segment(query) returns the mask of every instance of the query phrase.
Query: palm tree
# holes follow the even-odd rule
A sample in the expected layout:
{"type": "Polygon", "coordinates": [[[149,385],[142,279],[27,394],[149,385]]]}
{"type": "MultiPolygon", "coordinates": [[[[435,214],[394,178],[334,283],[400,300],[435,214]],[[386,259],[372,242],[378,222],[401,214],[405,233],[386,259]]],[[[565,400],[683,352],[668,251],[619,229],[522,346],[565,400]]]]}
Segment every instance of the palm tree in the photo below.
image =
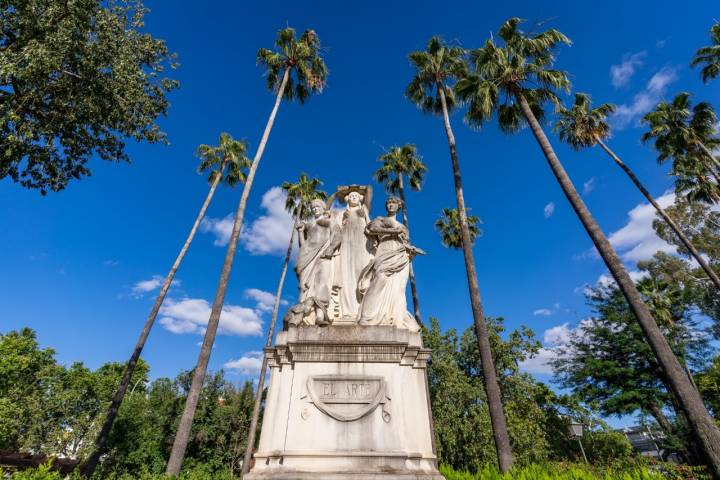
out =
{"type": "Polygon", "coordinates": [[[713,45],[704,47],[698,49],[691,63],[692,67],[704,64],[701,73],[702,80],[706,83],[711,79],[717,78],[720,73],[720,22],[713,24],[710,30],[710,35],[713,45]]]}
{"type": "Polygon", "coordinates": [[[680,183],[679,188],[690,188],[688,199],[715,202],[720,201],[720,164],[711,150],[720,146],[720,139],[716,137],[717,116],[712,106],[706,102],[701,102],[692,107],[689,93],[683,92],[675,97],[672,102],[660,102],[655,109],[643,117],[643,122],[650,128],[642,137],[643,142],[654,140],[655,149],[659,152],[658,162],[662,163],[671,158],[673,159],[673,172],[686,180],[680,183]],[[688,177],[694,177],[694,182],[686,182],[688,177]],[[709,176],[715,179],[714,183],[710,180],[709,176]]]}
{"type": "Polygon", "coordinates": [[[628,176],[633,183],[655,209],[660,217],[666,222],[693,257],[700,265],[714,284],[716,288],[720,291],[720,278],[685,235],[680,228],[662,208],[640,181],[635,174],[609,147],[605,142],[610,137],[611,129],[605,118],[616,110],[613,104],[603,104],[593,109],[590,98],[587,94],[577,93],[574,98],[573,106],[569,109],[561,106],[558,111],[559,118],[555,125],[555,130],[559,135],[560,140],[566,142],[575,150],[599,145],[610,157],[628,176]]]}
{"type": "Polygon", "coordinates": [[[209,173],[209,182],[210,188],[186,240],[165,279],[144,326],[134,349],[127,363],[120,383],[113,397],[104,422],[96,439],[94,450],[82,466],[82,472],[84,476],[91,477],[95,470],[101,456],[105,451],[107,441],[115,419],[128,388],[134,371],[158,313],[180,265],[193,240],[198,228],[215,193],[217,187],[221,181],[230,186],[234,186],[246,179],[244,171],[249,165],[249,161],[246,156],[246,144],[242,141],[236,141],[228,133],[221,133],[218,146],[200,145],[197,150],[197,155],[201,160],[198,169],[199,173],[209,173]]]}
{"type": "MultiPolygon", "coordinates": [[[[435,223],[435,227],[441,236],[441,241],[444,246],[448,248],[458,249],[462,249],[462,238],[460,216],[457,208],[443,208],[440,218],[435,223]]],[[[467,221],[471,239],[471,243],[474,244],[476,239],[482,235],[482,231],[478,226],[483,221],[477,216],[467,214],[467,221]]]]}
{"type": "Polygon", "coordinates": [[[720,431],[708,413],[697,390],[693,386],[618,256],[581,198],[554,151],[540,124],[544,114],[544,104],[550,101],[559,104],[555,89],[570,89],[566,72],[552,69],[554,48],[560,44],[570,44],[569,39],[559,31],[553,29],[532,35],[526,34],[520,30],[521,19],[513,18],[504,23],[499,30],[499,38],[504,42],[504,46],[496,44],[494,39],[490,39],[480,48],[470,53],[474,73],[458,83],[457,88],[460,97],[470,103],[466,118],[471,125],[480,125],[496,113],[501,129],[513,133],[528,124],[558,182],[626,299],[667,378],[673,393],[687,415],[694,433],[700,441],[716,475],[720,476],[720,431]]]}
{"type": "MultiPolygon", "coordinates": [[[[301,173],[297,183],[285,182],[281,186],[287,195],[286,199],[285,208],[292,216],[294,220],[294,226],[292,230],[282,268],[274,303],[271,320],[266,340],[265,349],[271,348],[273,339],[284,282],[291,256],[296,228],[298,222],[308,218],[311,214],[310,205],[313,199],[320,199],[325,200],[327,196],[326,192],[317,189],[323,183],[317,178],[309,179],[306,173],[301,173]]],[[[267,369],[267,360],[264,354],[262,361],[249,432],[243,465],[243,475],[249,471],[255,440],[262,396],[267,369]]]]}
{"type": "MultiPolygon", "coordinates": [[[[377,159],[384,163],[374,174],[375,181],[384,185],[387,193],[399,196],[403,204],[402,212],[404,225],[409,229],[407,210],[407,204],[405,198],[405,189],[404,176],[406,176],[408,185],[411,190],[420,191],[427,168],[418,153],[415,144],[406,144],[402,146],[393,146],[386,151],[377,159]]],[[[414,315],[418,322],[422,324],[418,296],[412,263],[410,263],[409,277],[414,309],[414,315]]]]}
{"type": "Polygon", "coordinates": [[[472,310],[483,374],[499,467],[502,472],[508,472],[512,466],[512,452],[503,409],[499,384],[497,378],[481,299],[472,247],[472,240],[468,222],[462,185],[462,180],[454,135],[451,127],[449,114],[457,105],[454,92],[450,84],[465,74],[467,68],[463,60],[464,51],[460,48],[448,46],[438,37],[432,37],[428,42],[426,50],[410,53],[409,58],[417,73],[406,89],[406,96],[424,112],[442,116],[450,152],[464,258],[472,310]]]}
{"type": "Polygon", "coordinates": [[[263,153],[278,110],[283,98],[290,100],[296,99],[303,104],[312,93],[321,93],[327,74],[327,69],[321,56],[319,39],[314,30],[306,30],[297,40],[294,29],[289,27],[279,31],[275,44],[277,51],[261,48],[258,53],[258,62],[266,67],[267,85],[270,90],[276,92],[276,99],[248,173],[247,179],[237,209],[216,294],[192,382],[167,465],[166,474],[175,476],[180,472],[194,416],[218,326],[239,236],[243,222],[247,202],[258,166],[263,153]]]}

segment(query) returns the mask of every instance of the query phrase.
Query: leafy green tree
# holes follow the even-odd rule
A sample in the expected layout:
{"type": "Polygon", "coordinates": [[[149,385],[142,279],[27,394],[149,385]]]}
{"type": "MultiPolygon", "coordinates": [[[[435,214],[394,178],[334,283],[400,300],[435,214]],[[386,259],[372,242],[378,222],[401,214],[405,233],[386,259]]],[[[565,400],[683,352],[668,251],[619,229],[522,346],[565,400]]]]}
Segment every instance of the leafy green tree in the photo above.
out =
{"type": "Polygon", "coordinates": [[[126,365],[125,371],[114,395],[104,422],[95,441],[95,450],[82,467],[83,474],[88,477],[92,475],[101,456],[104,452],[106,443],[121,404],[129,386],[133,373],[162,304],[178,270],[195,236],[199,226],[213,197],[217,187],[221,181],[232,187],[245,180],[245,169],[249,166],[249,161],[246,156],[246,146],[244,142],[235,140],[227,133],[221,133],[218,146],[200,145],[197,150],[197,155],[201,159],[198,169],[198,173],[209,173],[209,190],[184,244],[165,278],[138,340],[129,360],[126,365]]]}
{"type": "Polygon", "coordinates": [[[559,134],[559,138],[576,150],[599,145],[610,157],[628,176],[633,183],[655,209],[657,213],[678,238],[685,249],[695,259],[705,272],[720,293],[720,278],[705,260],[679,227],[663,209],[640,181],[635,174],[608,146],[605,142],[610,136],[611,132],[610,126],[607,122],[607,116],[616,110],[613,104],[603,104],[593,109],[589,95],[581,93],[575,93],[574,103],[570,109],[561,106],[558,110],[559,118],[555,125],[555,131],[559,134]]]}
{"type": "MultiPolygon", "coordinates": [[[[646,341],[623,295],[615,285],[596,287],[588,293],[588,300],[598,315],[584,321],[570,336],[567,342],[557,348],[557,356],[552,363],[558,383],[588,404],[596,405],[604,415],[629,415],[639,412],[652,416],[669,437],[678,435],[678,429],[664,413],[667,406],[672,406],[678,416],[684,415],[669,392],[669,382],[646,341]]],[[[703,366],[709,350],[708,338],[699,331],[693,306],[682,298],[683,292],[657,278],[647,277],[638,282],[639,289],[650,306],[673,350],[685,365],[703,366]]],[[[682,454],[688,460],[692,459],[691,447],[683,447],[682,454]]]]}
{"type": "Polygon", "coordinates": [[[712,45],[703,47],[698,49],[691,63],[692,67],[703,65],[701,72],[702,81],[706,83],[710,80],[717,78],[720,73],[720,22],[716,22],[710,29],[710,36],[712,45]]]}
{"type": "Polygon", "coordinates": [[[27,0],[19,2],[3,2],[0,6],[0,156],[0,179],[8,177],[25,187],[39,189],[41,193],[63,190],[71,180],[91,175],[87,163],[94,154],[104,160],[116,162],[129,161],[124,140],[128,137],[138,141],[165,142],[165,135],[154,121],[168,110],[167,93],[177,87],[177,82],[164,76],[165,68],[175,66],[174,55],[170,54],[164,42],[143,31],[145,9],[140,0],[82,0],[70,2],[59,0],[27,0]]]}
{"type": "Polygon", "coordinates": [[[654,141],[654,146],[659,154],[657,160],[662,163],[669,159],[673,160],[672,173],[678,177],[676,184],[676,192],[686,195],[688,200],[712,203],[720,201],[720,163],[711,151],[720,145],[720,139],[716,134],[717,116],[712,106],[706,102],[701,102],[692,107],[689,93],[684,92],[679,94],[670,102],[661,102],[650,112],[643,117],[643,122],[650,129],[642,135],[642,142],[654,141]]]}
{"type": "MultiPolygon", "coordinates": [[[[311,204],[314,199],[326,200],[327,193],[317,188],[323,183],[317,178],[310,179],[306,173],[301,173],[297,182],[283,182],[282,188],[286,195],[285,209],[293,216],[294,223],[279,280],[273,308],[271,320],[266,340],[265,347],[271,348],[281,299],[284,282],[292,251],[295,232],[298,222],[308,218],[311,214],[311,204]]],[[[253,409],[253,413],[248,435],[248,440],[244,457],[244,467],[247,473],[251,462],[252,452],[254,447],[258,421],[260,413],[260,406],[264,388],[264,383],[267,371],[267,359],[263,356],[253,409]]]]}
{"type": "Polygon", "coordinates": [[[455,138],[451,127],[449,114],[457,105],[452,85],[455,80],[465,74],[466,68],[462,58],[464,53],[461,48],[448,46],[438,36],[430,38],[426,50],[409,53],[409,59],[417,72],[406,89],[406,97],[420,108],[423,112],[442,116],[449,148],[460,227],[460,231],[473,318],[483,362],[486,390],[499,468],[503,472],[509,471],[512,465],[512,453],[501,398],[501,394],[492,362],[492,356],[472,248],[472,240],[468,222],[462,185],[462,180],[455,138]]]}
{"type": "Polygon", "coordinates": [[[321,93],[326,80],[327,69],[321,55],[320,39],[314,30],[307,30],[297,39],[293,28],[288,27],[279,31],[275,44],[277,51],[262,48],[258,53],[258,62],[266,67],[267,85],[271,91],[276,91],[276,99],[248,173],[244,188],[238,205],[216,293],[207,327],[194,372],[193,383],[188,395],[166,470],[167,475],[177,475],[180,471],[191,430],[193,420],[218,327],[221,313],[248,199],[259,163],[263,153],[278,110],[283,98],[289,100],[296,99],[303,104],[312,93],[321,93]]]}
{"type": "Polygon", "coordinates": [[[699,394],[686,374],[619,257],[579,195],[543,130],[540,122],[544,119],[544,105],[548,102],[559,104],[556,89],[569,90],[570,83],[565,72],[553,69],[554,51],[558,45],[571,43],[565,35],[554,29],[528,35],[520,29],[521,19],[511,18],[501,26],[498,33],[500,45],[492,38],[486,41],[484,46],[469,53],[472,73],[457,83],[456,89],[460,97],[468,102],[467,121],[472,125],[479,126],[496,114],[501,129],[510,133],[529,125],[555,177],[633,311],[667,378],[677,400],[687,414],[688,420],[716,475],[720,477],[720,430],[708,413],[699,394]]]}
{"type": "MultiPolygon", "coordinates": [[[[435,227],[441,237],[441,242],[446,248],[462,249],[462,237],[460,220],[460,216],[457,209],[443,208],[441,216],[435,223],[435,227]]],[[[482,220],[477,216],[467,214],[466,216],[471,244],[474,244],[476,239],[482,235],[482,231],[478,225],[482,224],[482,220]]]]}
{"type": "Polygon", "coordinates": [[[720,355],[716,355],[711,364],[703,371],[697,375],[697,384],[700,391],[714,415],[716,420],[720,419],[720,355]]]}
{"type": "MultiPolygon", "coordinates": [[[[404,225],[409,229],[407,210],[407,205],[405,197],[405,181],[403,177],[407,177],[408,186],[411,190],[420,191],[427,168],[419,154],[415,145],[411,144],[404,145],[391,147],[377,158],[384,164],[374,173],[375,180],[384,185],[387,193],[399,196],[403,204],[402,212],[404,225]]],[[[412,262],[410,263],[409,276],[414,309],[414,317],[422,324],[420,313],[419,301],[412,262]]]]}

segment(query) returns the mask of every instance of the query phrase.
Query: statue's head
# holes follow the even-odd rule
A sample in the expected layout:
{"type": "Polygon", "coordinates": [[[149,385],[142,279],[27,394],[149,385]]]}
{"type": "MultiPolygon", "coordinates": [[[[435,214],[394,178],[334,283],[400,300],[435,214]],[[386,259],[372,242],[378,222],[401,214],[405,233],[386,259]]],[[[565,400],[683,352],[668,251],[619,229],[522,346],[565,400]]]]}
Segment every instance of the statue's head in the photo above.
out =
{"type": "Polygon", "coordinates": [[[315,217],[319,217],[324,214],[327,208],[324,201],[320,199],[315,199],[311,201],[310,208],[312,212],[315,217]]]}
{"type": "Polygon", "coordinates": [[[395,197],[389,197],[386,201],[385,205],[388,215],[395,215],[403,206],[402,202],[399,198],[395,197]]]}
{"type": "Polygon", "coordinates": [[[346,195],[344,199],[346,204],[349,206],[355,207],[360,205],[364,199],[363,195],[356,191],[352,191],[346,195]]]}

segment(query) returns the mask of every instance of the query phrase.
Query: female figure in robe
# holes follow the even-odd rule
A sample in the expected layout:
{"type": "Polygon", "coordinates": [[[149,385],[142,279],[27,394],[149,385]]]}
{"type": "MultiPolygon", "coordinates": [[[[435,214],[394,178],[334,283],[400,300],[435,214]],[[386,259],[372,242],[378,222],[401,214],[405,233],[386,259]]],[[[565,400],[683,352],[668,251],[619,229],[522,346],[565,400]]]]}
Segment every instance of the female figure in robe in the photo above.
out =
{"type": "Polygon", "coordinates": [[[365,230],[366,235],[375,242],[376,248],[373,260],[362,272],[357,288],[363,296],[358,316],[358,323],[365,326],[376,325],[392,325],[415,332],[419,330],[419,326],[415,319],[407,310],[406,289],[409,273],[410,260],[417,254],[424,254],[423,251],[409,244],[407,228],[394,217],[403,204],[399,199],[392,197],[386,201],[387,216],[377,218],[368,224],[365,230]]]}
{"type": "Polygon", "coordinates": [[[344,319],[350,319],[354,320],[357,316],[361,298],[357,290],[357,282],[362,271],[372,259],[369,242],[365,234],[365,228],[369,222],[369,216],[367,208],[363,203],[364,197],[360,192],[352,190],[344,197],[347,207],[343,212],[340,219],[341,225],[325,256],[330,257],[336,250],[333,287],[339,290],[337,299],[340,309],[340,316],[344,319]]]}

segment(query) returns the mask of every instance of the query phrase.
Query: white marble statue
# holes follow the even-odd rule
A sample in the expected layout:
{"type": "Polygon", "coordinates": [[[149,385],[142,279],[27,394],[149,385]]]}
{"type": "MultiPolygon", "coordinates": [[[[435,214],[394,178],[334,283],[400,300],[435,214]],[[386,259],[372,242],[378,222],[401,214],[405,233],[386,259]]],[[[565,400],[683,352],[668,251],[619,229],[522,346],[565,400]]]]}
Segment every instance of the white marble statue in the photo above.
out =
{"type": "Polygon", "coordinates": [[[407,310],[406,289],[409,273],[410,262],[415,255],[425,252],[409,244],[407,228],[394,217],[402,206],[402,202],[398,198],[391,197],[386,201],[387,217],[378,217],[367,225],[365,233],[376,245],[373,259],[362,272],[358,282],[358,289],[362,296],[358,318],[358,324],[363,326],[380,325],[390,325],[415,332],[419,330],[419,326],[415,319],[407,310]]]}
{"type": "Polygon", "coordinates": [[[300,302],[289,310],[284,320],[289,324],[326,325],[329,321],[327,310],[329,303],[332,278],[332,260],[323,254],[336,234],[337,226],[323,201],[318,199],[312,201],[311,208],[313,215],[313,219],[298,224],[300,243],[295,269],[298,278],[300,290],[300,302]]]}
{"type": "Polygon", "coordinates": [[[328,258],[333,257],[333,287],[337,292],[336,301],[339,307],[338,318],[354,320],[357,316],[361,298],[357,288],[357,282],[362,271],[372,259],[371,249],[372,247],[365,234],[365,229],[369,222],[369,214],[367,206],[363,202],[366,197],[356,190],[351,190],[343,197],[347,207],[337,218],[340,224],[340,229],[335,231],[333,239],[323,255],[328,258]]]}

